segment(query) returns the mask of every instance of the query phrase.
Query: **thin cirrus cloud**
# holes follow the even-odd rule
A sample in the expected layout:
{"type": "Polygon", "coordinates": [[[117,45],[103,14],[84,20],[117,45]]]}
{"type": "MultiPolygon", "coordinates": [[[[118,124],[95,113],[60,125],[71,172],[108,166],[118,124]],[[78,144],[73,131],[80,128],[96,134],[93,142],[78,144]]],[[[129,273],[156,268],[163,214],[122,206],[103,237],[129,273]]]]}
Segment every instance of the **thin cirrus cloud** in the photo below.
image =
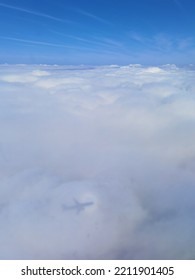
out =
{"type": "MultiPolygon", "coordinates": [[[[47,48],[47,53],[49,49],[58,48],[63,54],[63,56],[56,54],[53,58],[52,62],[56,63],[60,63],[70,61],[69,63],[79,63],[81,64],[86,63],[90,63],[96,55],[96,64],[98,60],[104,61],[104,62],[112,59],[113,55],[116,57],[119,56],[118,47],[114,49],[111,45],[102,41],[90,40],[85,39],[78,37],[70,36],[66,35],[69,39],[66,44],[66,40],[61,40],[62,43],[58,43],[45,41],[34,40],[25,38],[21,38],[4,36],[0,36],[0,39],[5,42],[10,41],[22,44],[24,47],[27,43],[34,52],[36,46],[44,47],[47,48]],[[81,43],[76,45],[75,41],[79,41],[81,43]],[[67,52],[62,52],[64,48],[67,52]],[[71,58],[69,54],[73,54],[73,58],[71,55],[71,58]],[[75,56],[75,61],[74,59],[75,56]]],[[[24,53],[24,59],[20,55],[20,59],[16,59],[16,63],[23,63],[26,58],[24,53]]],[[[43,61],[44,57],[44,54],[35,55],[39,60],[40,56],[43,61]]],[[[60,33],[52,32],[61,36],[66,37],[63,33],[60,33]]],[[[51,62],[52,56],[49,56],[49,59],[51,62]]],[[[4,55],[5,60],[6,55],[4,55]]],[[[9,60],[5,62],[9,62],[9,60]]]]}
{"type": "Polygon", "coordinates": [[[106,46],[105,45],[105,43],[100,40],[98,40],[94,38],[88,38],[77,36],[71,35],[56,31],[52,30],[49,31],[52,32],[54,34],[61,36],[65,38],[67,38],[71,39],[75,41],[75,40],[80,42],[83,43],[90,45],[98,44],[106,46]]]}
{"type": "Polygon", "coordinates": [[[92,50],[92,49],[85,47],[78,46],[69,44],[62,44],[49,42],[33,40],[30,40],[22,38],[8,37],[4,36],[0,36],[0,38],[4,40],[8,40],[22,43],[26,43],[32,45],[37,45],[50,47],[59,48],[65,48],[71,50],[92,50]]]}
{"type": "Polygon", "coordinates": [[[50,32],[64,38],[69,39],[74,42],[76,41],[80,42],[82,47],[85,46],[89,48],[91,47],[91,51],[92,49],[93,51],[92,47],[96,47],[96,49],[104,47],[104,49],[101,49],[101,52],[104,52],[109,49],[114,51],[115,50],[123,48],[123,44],[122,43],[115,40],[113,40],[109,38],[91,36],[85,37],[76,36],[68,34],[67,34],[53,30],[50,30],[50,32]]]}
{"type": "Polygon", "coordinates": [[[19,38],[12,37],[0,36],[1,39],[15,41],[17,42],[28,43],[35,45],[51,46],[52,47],[68,48],[72,47],[70,46],[65,45],[61,44],[57,44],[48,42],[41,41],[31,40],[19,38]]]}
{"type": "Polygon", "coordinates": [[[146,47],[154,50],[158,50],[162,52],[168,52],[174,50],[175,52],[181,50],[189,49],[193,49],[194,47],[194,38],[192,37],[173,37],[165,33],[159,33],[152,35],[154,36],[148,37],[143,35],[135,32],[130,32],[130,39],[146,47]]]}
{"type": "Polygon", "coordinates": [[[107,20],[103,18],[96,15],[94,15],[94,14],[84,10],[80,9],[74,9],[75,12],[79,14],[92,19],[96,21],[104,24],[111,25],[111,24],[112,23],[107,20]]]}
{"type": "Polygon", "coordinates": [[[179,68],[174,65],[164,65],[160,67],[144,67],[138,64],[123,66],[114,65],[97,67],[76,66],[22,65],[0,65],[0,125],[1,129],[0,152],[0,219],[1,223],[0,240],[0,259],[195,259],[194,243],[195,228],[194,223],[195,136],[194,127],[195,116],[194,109],[195,104],[194,95],[195,86],[194,67],[179,68]],[[94,203],[79,213],[74,208],[75,200],[82,202],[94,203]]]}
{"type": "Polygon", "coordinates": [[[57,17],[52,16],[45,13],[42,13],[34,11],[24,8],[16,6],[10,5],[4,3],[0,3],[0,6],[5,8],[21,12],[33,15],[40,17],[49,19],[60,22],[65,23],[72,23],[71,21],[62,19],[57,17]]]}

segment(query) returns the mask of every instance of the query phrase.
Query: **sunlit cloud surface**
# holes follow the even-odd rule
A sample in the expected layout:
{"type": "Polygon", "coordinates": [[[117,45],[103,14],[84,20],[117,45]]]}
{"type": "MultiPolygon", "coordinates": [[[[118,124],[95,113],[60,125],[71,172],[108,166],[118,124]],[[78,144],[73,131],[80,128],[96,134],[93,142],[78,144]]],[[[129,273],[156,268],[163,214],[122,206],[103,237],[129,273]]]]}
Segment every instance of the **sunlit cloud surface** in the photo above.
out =
{"type": "Polygon", "coordinates": [[[194,241],[195,231],[195,206],[194,202],[195,192],[194,184],[195,180],[195,100],[194,96],[195,88],[194,67],[178,68],[174,65],[166,65],[159,67],[142,67],[141,65],[92,67],[88,68],[83,66],[78,67],[37,65],[32,66],[22,65],[0,65],[0,183],[0,259],[195,259],[194,241]],[[81,211],[76,211],[75,201],[82,203],[93,202],[81,211]]]}

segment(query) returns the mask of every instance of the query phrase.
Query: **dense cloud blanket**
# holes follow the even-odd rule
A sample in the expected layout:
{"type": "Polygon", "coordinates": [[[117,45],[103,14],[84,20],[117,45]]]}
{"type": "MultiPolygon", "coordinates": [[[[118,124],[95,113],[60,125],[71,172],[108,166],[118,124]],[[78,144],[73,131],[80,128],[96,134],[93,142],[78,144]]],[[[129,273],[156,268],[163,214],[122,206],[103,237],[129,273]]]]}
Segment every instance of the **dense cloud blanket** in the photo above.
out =
{"type": "Polygon", "coordinates": [[[0,65],[0,72],[0,259],[150,259],[195,259],[194,237],[195,233],[195,75],[194,67],[178,68],[173,65],[165,65],[161,67],[143,67],[139,65],[96,67],[71,67],[39,65],[32,66],[19,65],[14,66],[0,65]]]}

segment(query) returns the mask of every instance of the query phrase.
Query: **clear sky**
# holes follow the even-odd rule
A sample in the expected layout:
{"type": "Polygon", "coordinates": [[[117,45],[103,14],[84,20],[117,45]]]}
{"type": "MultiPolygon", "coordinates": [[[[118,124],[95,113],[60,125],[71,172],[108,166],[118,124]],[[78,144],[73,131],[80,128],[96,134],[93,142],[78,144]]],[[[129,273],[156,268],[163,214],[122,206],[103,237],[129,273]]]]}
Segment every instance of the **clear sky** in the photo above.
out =
{"type": "Polygon", "coordinates": [[[127,64],[131,63],[152,64],[164,64],[168,63],[185,64],[194,63],[195,57],[195,0],[54,0],[5,0],[0,3],[0,63],[44,63],[51,64],[55,63],[60,64],[127,64]]]}

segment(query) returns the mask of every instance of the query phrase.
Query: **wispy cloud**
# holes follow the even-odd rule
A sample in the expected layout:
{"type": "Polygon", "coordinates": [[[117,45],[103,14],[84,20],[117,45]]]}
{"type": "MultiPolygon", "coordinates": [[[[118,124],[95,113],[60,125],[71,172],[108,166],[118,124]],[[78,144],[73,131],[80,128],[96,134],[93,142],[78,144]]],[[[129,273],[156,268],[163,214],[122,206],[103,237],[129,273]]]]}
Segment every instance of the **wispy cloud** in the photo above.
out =
{"type": "MultiPolygon", "coordinates": [[[[83,51],[85,52],[87,51],[91,53],[95,53],[99,52],[99,50],[91,47],[79,46],[75,44],[60,44],[49,42],[33,40],[30,40],[21,38],[2,36],[0,36],[0,39],[13,41],[26,44],[35,45],[45,46],[59,48],[65,48],[71,50],[75,50],[83,52],[83,51]]],[[[101,53],[107,53],[109,52],[105,49],[101,49],[101,53]]],[[[75,36],[75,39],[79,40],[79,38],[76,38],[75,36]]],[[[111,54],[111,52],[108,53],[111,54]]],[[[99,44],[100,46],[100,43],[99,44]]],[[[103,43],[102,44],[103,46],[103,43]]],[[[104,46],[105,48],[105,45],[104,46]]]]}
{"type": "Polygon", "coordinates": [[[162,33],[155,35],[152,40],[153,41],[155,46],[158,50],[167,51],[171,50],[174,45],[174,40],[166,34],[160,34],[162,33]]]}
{"type": "Polygon", "coordinates": [[[119,48],[123,47],[123,44],[120,42],[116,40],[109,38],[102,38],[102,42],[103,42],[111,46],[119,48]]]}
{"type": "Polygon", "coordinates": [[[186,48],[195,47],[195,45],[194,38],[192,37],[187,37],[189,38],[185,38],[178,40],[178,46],[179,50],[185,50],[186,48]]]}
{"type": "Polygon", "coordinates": [[[71,23],[71,21],[62,19],[57,17],[52,16],[45,13],[38,12],[34,11],[24,8],[11,5],[3,3],[0,3],[0,7],[1,7],[17,11],[33,15],[52,20],[65,23],[71,23]]]}
{"type": "Polygon", "coordinates": [[[179,9],[183,10],[183,8],[181,2],[178,0],[174,0],[174,2],[179,9]]]}
{"type": "Polygon", "coordinates": [[[132,32],[130,35],[130,39],[150,49],[154,49],[158,51],[166,52],[173,51],[171,50],[179,51],[188,49],[192,47],[194,47],[194,39],[191,37],[176,38],[169,35],[170,34],[163,33],[159,33],[154,35],[150,37],[146,37],[141,34],[136,33],[132,32]]]}
{"type": "Polygon", "coordinates": [[[67,34],[60,32],[52,30],[49,31],[57,35],[61,36],[65,38],[69,38],[75,40],[86,43],[90,43],[90,44],[94,41],[85,38],[73,35],[67,34]]]}
{"type": "Polygon", "coordinates": [[[31,40],[24,39],[12,37],[0,36],[0,39],[2,39],[14,41],[19,42],[28,43],[36,45],[42,45],[46,46],[57,47],[70,48],[71,46],[61,44],[57,44],[48,42],[41,41],[31,40]]]}
{"type": "Polygon", "coordinates": [[[124,47],[122,43],[115,40],[109,38],[93,37],[88,38],[77,36],[66,34],[64,34],[64,33],[52,30],[49,30],[53,33],[60,36],[74,40],[79,41],[79,42],[89,46],[90,45],[96,46],[100,46],[105,48],[109,48],[116,49],[124,47]]]}
{"type": "Polygon", "coordinates": [[[90,18],[99,22],[109,25],[111,24],[109,21],[103,18],[88,12],[81,9],[75,9],[76,12],[80,14],[90,18]]]}
{"type": "Polygon", "coordinates": [[[131,32],[130,34],[130,38],[135,41],[142,43],[146,41],[146,38],[142,36],[143,35],[136,33],[138,32],[131,32]]]}

